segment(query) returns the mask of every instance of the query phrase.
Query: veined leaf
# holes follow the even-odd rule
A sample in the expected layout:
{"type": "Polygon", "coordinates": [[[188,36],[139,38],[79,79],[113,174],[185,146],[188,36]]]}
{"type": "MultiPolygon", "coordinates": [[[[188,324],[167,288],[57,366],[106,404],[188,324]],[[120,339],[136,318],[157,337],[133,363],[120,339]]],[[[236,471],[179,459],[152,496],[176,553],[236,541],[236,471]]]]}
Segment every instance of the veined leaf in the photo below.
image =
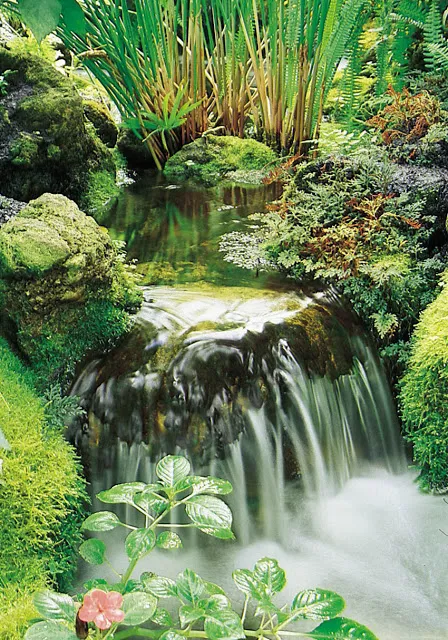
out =
{"type": "Polygon", "coordinates": [[[157,463],[156,472],[157,475],[165,486],[174,487],[176,483],[188,476],[190,469],[190,464],[188,460],[181,456],[175,456],[171,455],[165,457],[157,463]]]}
{"type": "Polygon", "coordinates": [[[191,623],[195,622],[201,619],[205,616],[205,609],[193,605],[182,605],[179,609],[179,616],[181,624],[184,627],[191,623]]]}
{"type": "Polygon", "coordinates": [[[232,576],[237,587],[242,592],[258,601],[262,600],[266,594],[262,584],[261,586],[254,577],[252,571],[245,569],[238,569],[233,572],[232,576]]]}
{"type": "Polygon", "coordinates": [[[73,599],[69,595],[57,593],[47,590],[38,592],[34,595],[33,602],[35,607],[43,618],[55,620],[64,620],[73,624],[76,616],[76,607],[73,599]]]}
{"type": "Polygon", "coordinates": [[[173,620],[171,615],[166,609],[162,608],[157,608],[154,614],[151,619],[153,623],[163,627],[169,627],[173,625],[173,620]]]}
{"type": "Polygon", "coordinates": [[[171,531],[166,531],[158,535],[156,543],[156,546],[163,549],[170,550],[174,549],[178,549],[182,547],[182,543],[181,539],[178,534],[171,531]]]}
{"type": "Polygon", "coordinates": [[[176,584],[178,592],[178,594],[188,602],[194,604],[199,600],[208,595],[206,585],[200,576],[190,569],[186,569],[177,576],[176,584]]]}
{"type": "Polygon", "coordinates": [[[86,519],[83,523],[81,528],[84,530],[100,532],[101,531],[106,531],[114,529],[117,526],[121,524],[121,523],[118,517],[115,513],[107,511],[102,511],[93,514],[86,519]]]}
{"type": "Polygon", "coordinates": [[[262,583],[264,586],[268,595],[272,595],[281,591],[286,586],[286,575],[284,570],[279,565],[277,560],[270,558],[263,558],[255,564],[253,574],[255,579],[262,583]]]}
{"type": "Polygon", "coordinates": [[[238,640],[245,637],[245,636],[240,617],[231,609],[226,608],[215,612],[205,618],[204,627],[205,632],[210,640],[238,640]]]}
{"type": "Polygon", "coordinates": [[[230,482],[222,479],[210,476],[206,477],[200,476],[189,476],[176,484],[175,489],[176,492],[180,492],[185,490],[192,489],[194,495],[195,494],[206,493],[218,495],[226,495],[232,492],[233,488],[230,482]]]}
{"type": "Polygon", "coordinates": [[[178,597],[178,592],[175,581],[169,578],[150,574],[144,572],[141,576],[141,581],[145,590],[157,597],[178,597]]]}
{"type": "Polygon", "coordinates": [[[116,485],[110,489],[101,492],[97,494],[97,498],[104,503],[115,504],[125,503],[126,504],[133,504],[134,495],[145,490],[146,484],[139,482],[131,482],[116,485]]]}
{"type": "Polygon", "coordinates": [[[344,618],[336,618],[324,622],[307,635],[312,638],[315,638],[319,640],[378,640],[378,638],[366,627],[350,619],[344,618]]]}
{"type": "Polygon", "coordinates": [[[125,545],[126,553],[131,561],[142,558],[154,548],[156,541],[155,533],[150,529],[142,528],[131,532],[126,538],[125,545]]]}
{"type": "Polygon", "coordinates": [[[159,515],[165,511],[169,506],[169,500],[150,490],[146,490],[135,495],[134,499],[134,503],[144,510],[153,512],[157,515],[159,515]]]}
{"type": "Polygon", "coordinates": [[[232,524],[232,513],[228,506],[221,500],[213,496],[203,495],[197,495],[191,497],[186,504],[186,512],[190,519],[199,527],[206,529],[210,528],[219,529],[230,529],[232,524]]]}
{"type": "Polygon", "coordinates": [[[320,589],[309,589],[301,592],[296,595],[293,601],[291,609],[292,617],[292,621],[300,618],[305,619],[324,619],[333,618],[343,611],[345,607],[345,602],[341,596],[334,592],[320,589]]]}
{"type": "Polygon", "coordinates": [[[104,542],[96,538],[92,538],[85,541],[81,544],[79,548],[79,552],[82,558],[87,562],[94,565],[99,565],[103,564],[105,558],[106,546],[104,542]]]}
{"type": "Polygon", "coordinates": [[[170,629],[161,635],[159,640],[185,640],[185,636],[180,634],[174,629],[170,629]]]}
{"type": "Polygon", "coordinates": [[[123,603],[122,608],[125,614],[122,624],[129,626],[140,625],[153,617],[157,607],[157,599],[149,593],[145,592],[133,592],[126,594],[123,598],[123,603]]]}
{"type": "Polygon", "coordinates": [[[208,535],[224,540],[230,540],[228,539],[234,540],[235,536],[231,530],[232,529],[221,529],[209,528],[199,527],[200,531],[208,535]]]}
{"type": "Polygon", "coordinates": [[[27,631],[24,637],[24,640],[47,640],[51,637],[51,640],[78,640],[75,632],[57,621],[49,620],[39,622],[31,626],[27,631]]]}

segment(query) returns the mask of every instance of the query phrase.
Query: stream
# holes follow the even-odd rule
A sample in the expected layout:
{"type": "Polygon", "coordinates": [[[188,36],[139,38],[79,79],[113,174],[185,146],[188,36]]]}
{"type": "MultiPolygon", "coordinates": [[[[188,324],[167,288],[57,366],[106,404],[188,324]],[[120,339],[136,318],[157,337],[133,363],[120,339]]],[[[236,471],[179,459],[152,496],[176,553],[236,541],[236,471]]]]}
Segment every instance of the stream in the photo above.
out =
{"type": "MultiPolygon", "coordinates": [[[[101,220],[115,239],[125,241],[127,254],[141,274],[145,300],[131,335],[111,353],[85,364],[71,391],[80,397],[89,417],[72,425],[68,435],[80,451],[93,494],[121,481],[153,481],[156,459],[169,452],[188,456],[196,473],[218,475],[231,481],[235,489],[228,501],[232,509],[237,542],[218,541],[193,533],[181,553],[155,551],[139,568],[173,577],[186,566],[234,593],[230,574],[237,567],[250,568],[262,556],[276,557],[288,573],[287,597],[305,588],[319,587],[339,592],[347,602],[346,614],[369,627],[382,640],[441,640],[448,638],[446,561],[448,549],[448,507],[441,497],[420,494],[415,483],[415,473],[408,469],[396,413],[387,378],[375,350],[359,323],[333,290],[299,290],[277,273],[256,274],[225,262],[218,249],[221,234],[251,227],[250,214],[258,212],[280,195],[280,186],[203,188],[168,184],[162,177],[149,174],[126,188],[101,220]]],[[[112,536],[116,568],[124,568],[121,537],[112,536]]],[[[83,564],[80,579],[92,576],[83,564]]]]}

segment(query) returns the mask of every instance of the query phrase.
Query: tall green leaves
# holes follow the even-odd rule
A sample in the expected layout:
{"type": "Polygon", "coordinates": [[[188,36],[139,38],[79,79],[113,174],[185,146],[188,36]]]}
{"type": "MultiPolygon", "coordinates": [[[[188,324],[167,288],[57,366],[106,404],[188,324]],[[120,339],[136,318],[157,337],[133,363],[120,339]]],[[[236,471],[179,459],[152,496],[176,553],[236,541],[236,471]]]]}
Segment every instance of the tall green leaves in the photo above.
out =
{"type": "Polygon", "coordinates": [[[132,4],[125,0],[82,0],[87,23],[87,36],[83,37],[66,22],[61,29],[63,39],[109,92],[119,108],[125,121],[149,147],[157,166],[162,167],[166,159],[181,146],[213,127],[220,127],[226,133],[244,137],[246,123],[250,120],[258,138],[284,152],[307,153],[311,141],[318,137],[323,104],[341,58],[353,49],[351,42],[366,16],[363,12],[368,0],[307,0],[279,2],[275,0],[135,0],[132,4]]]}

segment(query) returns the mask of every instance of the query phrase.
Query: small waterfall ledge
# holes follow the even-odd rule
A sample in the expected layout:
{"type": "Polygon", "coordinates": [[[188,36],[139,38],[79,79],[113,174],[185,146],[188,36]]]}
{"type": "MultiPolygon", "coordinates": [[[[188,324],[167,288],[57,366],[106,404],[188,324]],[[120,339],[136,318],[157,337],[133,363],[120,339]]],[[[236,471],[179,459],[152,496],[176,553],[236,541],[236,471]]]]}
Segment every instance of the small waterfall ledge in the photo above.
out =
{"type": "Polygon", "coordinates": [[[235,490],[229,501],[234,512],[236,535],[243,544],[254,538],[254,532],[281,541],[288,517],[286,483],[298,483],[304,496],[323,499],[341,489],[349,479],[373,467],[400,473],[405,467],[395,410],[383,367],[356,322],[332,291],[303,295],[243,289],[177,289],[154,287],[145,289],[145,301],[135,327],[126,342],[110,354],[87,365],[72,388],[72,394],[80,396],[88,418],[72,425],[68,435],[81,453],[94,494],[114,484],[132,480],[152,481],[156,459],[169,452],[188,456],[197,472],[222,476],[233,482],[235,490]]]}

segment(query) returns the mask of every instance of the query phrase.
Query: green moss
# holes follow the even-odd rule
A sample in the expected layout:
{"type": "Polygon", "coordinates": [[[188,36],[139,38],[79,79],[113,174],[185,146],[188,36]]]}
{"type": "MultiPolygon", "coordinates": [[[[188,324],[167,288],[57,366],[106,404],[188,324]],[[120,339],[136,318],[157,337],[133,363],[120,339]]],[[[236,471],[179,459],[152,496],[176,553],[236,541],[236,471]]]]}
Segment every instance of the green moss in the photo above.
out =
{"type": "Polygon", "coordinates": [[[107,170],[100,170],[102,171],[92,172],[89,175],[86,189],[81,200],[81,205],[84,210],[95,217],[98,222],[101,222],[102,217],[107,210],[107,205],[115,200],[120,193],[120,188],[117,186],[114,174],[107,170]]]}
{"type": "Polygon", "coordinates": [[[142,296],[132,271],[125,264],[122,256],[105,231],[101,229],[93,219],[80,211],[75,203],[60,195],[46,194],[25,207],[13,220],[3,226],[0,231],[0,302],[7,311],[2,318],[3,325],[8,322],[10,332],[15,333],[18,345],[42,377],[66,383],[73,374],[77,363],[90,353],[107,350],[128,330],[132,322],[129,314],[140,306],[142,296]]]}
{"type": "Polygon", "coordinates": [[[58,583],[64,588],[72,578],[75,568],[76,548],[80,541],[79,526],[85,514],[82,505],[85,498],[84,485],[80,478],[78,466],[71,447],[58,434],[50,432],[45,428],[43,404],[34,389],[34,378],[8,347],[4,339],[0,338],[0,424],[12,450],[0,452],[3,462],[0,497],[0,640],[22,640],[23,626],[35,614],[31,600],[32,591],[47,584],[58,583]]]}
{"type": "Polygon", "coordinates": [[[230,182],[257,184],[273,169],[277,161],[277,155],[265,145],[254,140],[228,136],[218,136],[210,135],[201,138],[185,146],[166,163],[164,173],[170,179],[182,181],[191,179],[209,186],[213,186],[224,179],[230,182]]]}
{"type": "Polygon", "coordinates": [[[442,491],[448,491],[448,309],[448,272],[445,272],[444,279],[445,287],[437,298],[422,314],[414,334],[412,350],[407,372],[401,383],[400,402],[404,429],[407,440],[413,444],[414,460],[421,470],[420,478],[422,485],[426,488],[442,491]]]}
{"type": "Polygon", "coordinates": [[[93,100],[84,100],[83,103],[85,116],[93,125],[97,134],[103,143],[110,147],[114,147],[117,141],[118,134],[118,130],[110,112],[103,103],[93,100]]]}
{"type": "Polygon", "coordinates": [[[31,134],[21,133],[16,141],[11,145],[10,150],[12,157],[12,164],[18,166],[31,167],[38,157],[39,151],[39,137],[31,134]]]}

